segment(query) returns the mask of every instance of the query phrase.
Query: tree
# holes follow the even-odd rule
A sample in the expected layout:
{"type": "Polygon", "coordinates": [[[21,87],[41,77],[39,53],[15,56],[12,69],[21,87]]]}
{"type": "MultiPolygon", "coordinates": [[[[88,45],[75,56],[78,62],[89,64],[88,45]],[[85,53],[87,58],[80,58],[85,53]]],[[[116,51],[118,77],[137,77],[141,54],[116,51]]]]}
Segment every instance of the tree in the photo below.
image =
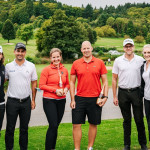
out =
{"type": "Polygon", "coordinates": [[[9,42],[9,40],[15,39],[16,36],[15,33],[14,25],[12,23],[9,19],[7,19],[4,24],[1,32],[2,34],[2,36],[3,38],[8,40],[8,44],[9,42]]]}
{"type": "Polygon", "coordinates": [[[131,38],[135,37],[135,31],[134,26],[132,21],[129,21],[128,23],[127,32],[126,30],[127,36],[128,34],[131,38]]]}
{"type": "Polygon", "coordinates": [[[37,37],[36,41],[37,45],[37,48],[40,53],[41,51],[43,55],[48,56],[49,54],[50,49],[56,47],[60,48],[62,51],[64,59],[71,58],[71,54],[76,53],[80,53],[80,48],[81,44],[83,41],[88,39],[87,35],[87,31],[84,26],[79,22],[77,20],[76,22],[74,17],[68,17],[66,16],[64,11],[60,10],[56,10],[53,16],[48,20],[44,22],[42,26],[38,31],[36,37],[37,37]]]}
{"type": "Polygon", "coordinates": [[[102,27],[101,28],[103,32],[105,37],[115,37],[116,35],[116,31],[114,29],[107,25],[106,25],[102,27]]]}
{"type": "Polygon", "coordinates": [[[87,29],[89,41],[92,43],[90,44],[94,44],[97,40],[97,35],[96,31],[95,31],[90,28],[87,29]]]}
{"type": "Polygon", "coordinates": [[[93,15],[93,6],[92,8],[91,4],[87,4],[87,5],[83,13],[84,17],[83,15],[84,18],[88,18],[92,19],[93,15]]]}
{"type": "Polygon", "coordinates": [[[118,17],[117,19],[116,17],[115,23],[117,30],[118,33],[120,34],[124,32],[125,25],[126,23],[125,22],[125,18],[122,18],[118,17]]]}
{"type": "Polygon", "coordinates": [[[146,39],[146,44],[150,44],[150,33],[148,33],[146,39]]]}
{"type": "Polygon", "coordinates": [[[33,14],[33,0],[26,0],[26,10],[30,18],[33,14]]]}
{"type": "Polygon", "coordinates": [[[144,26],[143,24],[142,29],[142,34],[145,38],[146,37],[148,32],[148,29],[145,24],[144,26]]]}
{"type": "Polygon", "coordinates": [[[3,22],[0,21],[0,33],[1,33],[3,26],[3,22]]]}
{"type": "Polygon", "coordinates": [[[134,40],[134,42],[139,44],[140,45],[142,43],[144,43],[144,37],[142,36],[136,36],[134,40]]]}
{"type": "Polygon", "coordinates": [[[97,36],[102,37],[104,36],[104,32],[103,31],[100,27],[96,27],[94,30],[96,31],[97,35],[97,36]]]}
{"type": "Polygon", "coordinates": [[[20,25],[24,23],[26,24],[29,23],[29,15],[26,11],[25,7],[23,7],[18,9],[17,9],[13,12],[11,12],[11,16],[13,24],[14,23],[16,23],[20,25]]]}
{"type": "Polygon", "coordinates": [[[106,22],[106,24],[112,27],[114,26],[115,20],[113,17],[109,17],[106,22]]]}
{"type": "Polygon", "coordinates": [[[109,17],[109,15],[105,13],[104,13],[100,15],[101,16],[97,18],[97,26],[102,26],[106,25],[106,22],[109,17]]]}
{"type": "Polygon", "coordinates": [[[21,26],[21,28],[17,30],[17,35],[21,40],[26,41],[26,46],[27,44],[27,43],[31,38],[32,40],[33,34],[33,26],[30,24],[25,25],[21,26]]]}

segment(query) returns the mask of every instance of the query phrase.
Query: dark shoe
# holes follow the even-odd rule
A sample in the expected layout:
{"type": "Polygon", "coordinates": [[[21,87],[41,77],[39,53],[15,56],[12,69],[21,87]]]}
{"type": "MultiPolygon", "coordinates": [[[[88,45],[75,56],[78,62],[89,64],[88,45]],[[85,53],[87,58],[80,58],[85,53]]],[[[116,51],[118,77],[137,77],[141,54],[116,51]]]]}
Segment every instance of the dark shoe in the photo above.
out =
{"type": "Polygon", "coordinates": [[[130,150],[130,145],[125,145],[124,149],[122,150],[130,150]]]}
{"type": "Polygon", "coordinates": [[[145,145],[141,145],[141,150],[148,150],[147,146],[145,145]]]}

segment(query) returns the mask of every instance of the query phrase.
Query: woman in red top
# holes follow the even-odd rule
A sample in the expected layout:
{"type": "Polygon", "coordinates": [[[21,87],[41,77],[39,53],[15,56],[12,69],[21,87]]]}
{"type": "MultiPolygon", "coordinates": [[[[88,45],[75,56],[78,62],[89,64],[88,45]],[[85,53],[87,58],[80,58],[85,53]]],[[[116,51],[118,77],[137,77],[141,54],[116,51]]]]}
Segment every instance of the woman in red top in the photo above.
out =
{"type": "Polygon", "coordinates": [[[62,58],[62,54],[61,50],[57,48],[53,48],[50,52],[50,56],[51,64],[43,69],[41,73],[39,84],[39,87],[42,91],[43,89],[43,105],[44,111],[46,115],[47,119],[49,123],[49,127],[47,131],[46,138],[45,146],[45,150],[51,150],[55,149],[56,142],[57,138],[57,130],[63,116],[65,108],[66,99],[66,95],[68,91],[69,87],[68,71],[67,70],[61,63],[62,58]]]}

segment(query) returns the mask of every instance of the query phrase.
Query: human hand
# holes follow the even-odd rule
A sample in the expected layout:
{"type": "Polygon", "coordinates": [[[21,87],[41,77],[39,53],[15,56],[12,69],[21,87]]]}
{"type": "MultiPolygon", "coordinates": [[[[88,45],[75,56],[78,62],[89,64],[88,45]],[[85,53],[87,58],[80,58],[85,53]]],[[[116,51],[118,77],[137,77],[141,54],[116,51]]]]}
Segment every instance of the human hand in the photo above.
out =
{"type": "Polygon", "coordinates": [[[68,88],[64,88],[64,89],[63,93],[64,92],[63,94],[65,97],[68,91],[68,88]]]}
{"type": "Polygon", "coordinates": [[[106,104],[107,98],[98,98],[97,103],[100,107],[104,106],[105,102],[106,104]]]}
{"type": "Polygon", "coordinates": [[[76,105],[75,100],[72,100],[70,104],[70,107],[73,109],[75,109],[76,105]]]}
{"type": "Polygon", "coordinates": [[[64,91],[62,90],[64,89],[57,89],[56,91],[56,95],[61,97],[62,96],[63,96],[64,91]]]}
{"type": "Polygon", "coordinates": [[[34,110],[36,106],[35,101],[32,100],[31,103],[31,109],[34,110]]]}
{"type": "Polygon", "coordinates": [[[114,105],[117,106],[118,106],[118,100],[119,99],[115,98],[113,100],[114,105]]]}

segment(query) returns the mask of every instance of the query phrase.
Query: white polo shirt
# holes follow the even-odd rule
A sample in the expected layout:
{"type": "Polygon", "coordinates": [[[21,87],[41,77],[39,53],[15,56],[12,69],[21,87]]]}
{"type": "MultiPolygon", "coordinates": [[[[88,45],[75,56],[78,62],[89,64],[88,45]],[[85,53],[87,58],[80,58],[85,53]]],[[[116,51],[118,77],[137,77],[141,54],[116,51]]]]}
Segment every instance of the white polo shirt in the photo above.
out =
{"type": "Polygon", "coordinates": [[[143,78],[145,83],[144,92],[144,97],[146,100],[150,100],[150,66],[149,64],[147,71],[146,68],[146,62],[144,65],[144,71],[142,75],[143,78]]]}
{"type": "Polygon", "coordinates": [[[112,73],[117,74],[119,79],[118,80],[118,86],[121,88],[126,88],[124,89],[139,87],[141,85],[141,81],[140,68],[142,66],[144,59],[140,56],[138,56],[134,54],[134,55],[133,59],[129,61],[126,57],[125,59],[125,54],[115,59],[113,67],[112,73]]]}
{"type": "Polygon", "coordinates": [[[7,92],[7,96],[11,97],[16,98],[22,99],[28,97],[31,93],[31,89],[30,84],[31,86],[31,81],[33,81],[37,80],[37,76],[36,69],[34,64],[26,60],[25,61],[20,67],[14,60],[13,62],[6,64],[5,69],[6,73],[5,74],[5,78],[8,79],[9,79],[8,89],[7,92]]]}

